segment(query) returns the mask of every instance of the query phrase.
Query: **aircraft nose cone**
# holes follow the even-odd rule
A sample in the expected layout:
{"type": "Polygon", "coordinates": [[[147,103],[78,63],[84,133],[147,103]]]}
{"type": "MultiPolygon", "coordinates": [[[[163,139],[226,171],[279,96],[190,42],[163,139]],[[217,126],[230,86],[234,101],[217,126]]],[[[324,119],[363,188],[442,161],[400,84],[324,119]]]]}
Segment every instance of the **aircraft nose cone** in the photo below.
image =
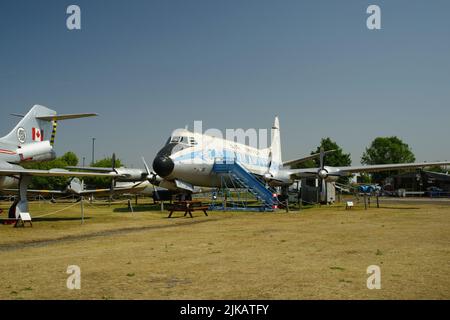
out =
{"type": "Polygon", "coordinates": [[[171,158],[165,155],[159,155],[154,159],[153,164],[153,168],[154,170],[159,176],[164,177],[169,176],[172,172],[174,168],[174,164],[171,158]]]}

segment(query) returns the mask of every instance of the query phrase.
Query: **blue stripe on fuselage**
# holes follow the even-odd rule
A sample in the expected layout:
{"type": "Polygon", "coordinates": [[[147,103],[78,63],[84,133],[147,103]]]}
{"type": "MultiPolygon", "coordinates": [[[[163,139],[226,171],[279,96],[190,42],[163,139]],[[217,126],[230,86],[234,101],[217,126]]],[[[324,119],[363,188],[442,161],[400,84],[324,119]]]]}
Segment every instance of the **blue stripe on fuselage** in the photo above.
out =
{"type": "Polygon", "coordinates": [[[230,159],[235,159],[241,163],[245,165],[260,166],[258,167],[267,168],[268,166],[268,160],[265,158],[239,153],[235,153],[234,151],[225,149],[224,152],[218,150],[210,149],[205,152],[201,151],[195,151],[179,156],[174,157],[172,161],[176,162],[188,160],[199,160],[209,162],[214,162],[215,158],[230,159]]]}

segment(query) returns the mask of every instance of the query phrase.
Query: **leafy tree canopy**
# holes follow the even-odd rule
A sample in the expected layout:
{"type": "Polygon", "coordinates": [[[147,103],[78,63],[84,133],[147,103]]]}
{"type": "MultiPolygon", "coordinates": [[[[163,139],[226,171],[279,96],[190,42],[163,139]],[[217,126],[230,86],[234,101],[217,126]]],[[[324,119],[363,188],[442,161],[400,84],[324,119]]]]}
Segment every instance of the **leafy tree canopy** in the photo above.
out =
{"type": "Polygon", "coordinates": [[[68,166],[77,166],[79,161],[79,160],[75,153],[68,151],[70,152],[67,152],[60,158],[61,160],[66,162],[68,166]]]}
{"type": "MultiPolygon", "coordinates": [[[[320,153],[320,149],[323,147],[324,151],[335,150],[334,152],[330,153],[325,156],[324,162],[326,166],[351,166],[351,157],[350,153],[345,153],[341,147],[335,142],[331,140],[328,136],[327,138],[322,138],[319,146],[309,154],[315,154],[320,153]]],[[[306,161],[298,167],[305,168],[311,168],[320,166],[320,158],[315,159],[306,161]]],[[[338,182],[345,184],[348,183],[348,177],[341,177],[338,182]]]]}
{"type": "MultiPolygon", "coordinates": [[[[322,148],[326,151],[335,150],[335,151],[326,155],[324,161],[327,166],[351,166],[351,157],[350,153],[344,153],[343,149],[335,142],[331,140],[328,136],[327,138],[322,138],[320,145],[315,150],[311,151],[311,155],[312,154],[320,153],[320,149],[322,148]]],[[[320,159],[318,158],[314,160],[316,167],[320,166],[320,159]]]]}
{"type": "MultiPolygon", "coordinates": [[[[32,162],[23,164],[23,167],[29,169],[47,170],[55,168],[64,168],[68,166],[76,166],[78,163],[78,159],[76,155],[72,152],[67,152],[62,156],[51,161],[39,162],[32,162]]],[[[33,177],[32,182],[29,188],[31,189],[48,190],[60,190],[64,189],[67,185],[68,179],[64,177],[33,177]]]]}
{"type": "MultiPolygon", "coordinates": [[[[91,166],[95,167],[101,167],[112,168],[113,164],[113,160],[112,157],[106,157],[108,158],[104,158],[97,161],[91,166]]],[[[123,165],[120,159],[116,158],[115,163],[115,167],[118,168],[122,166],[124,166],[123,165]]]]}
{"type": "MultiPolygon", "coordinates": [[[[320,149],[323,147],[324,151],[335,150],[335,151],[330,153],[325,156],[324,161],[325,166],[351,166],[351,153],[345,153],[341,147],[334,141],[330,140],[332,139],[328,137],[326,138],[322,138],[320,145],[314,150],[310,153],[313,154],[320,153],[320,149]]],[[[343,184],[348,184],[349,180],[349,177],[340,177],[337,182],[343,184]]],[[[320,167],[320,158],[315,158],[315,163],[316,167],[320,167]]]]}
{"type": "MultiPolygon", "coordinates": [[[[85,184],[93,188],[109,188],[111,185],[111,179],[107,178],[97,177],[90,177],[84,179],[85,184]]],[[[113,165],[113,161],[112,157],[106,157],[108,158],[101,159],[97,161],[91,166],[96,167],[112,168],[113,165]]],[[[116,168],[123,166],[123,165],[120,159],[116,158],[115,165],[116,168]]]]}
{"type": "MultiPolygon", "coordinates": [[[[362,156],[361,163],[369,165],[379,164],[400,163],[409,163],[415,161],[415,157],[409,146],[396,136],[392,136],[390,137],[377,137],[365,151],[362,156]]],[[[373,173],[372,177],[375,182],[380,182],[390,175],[397,174],[399,171],[392,171],[388,172],[373,173]]]]}

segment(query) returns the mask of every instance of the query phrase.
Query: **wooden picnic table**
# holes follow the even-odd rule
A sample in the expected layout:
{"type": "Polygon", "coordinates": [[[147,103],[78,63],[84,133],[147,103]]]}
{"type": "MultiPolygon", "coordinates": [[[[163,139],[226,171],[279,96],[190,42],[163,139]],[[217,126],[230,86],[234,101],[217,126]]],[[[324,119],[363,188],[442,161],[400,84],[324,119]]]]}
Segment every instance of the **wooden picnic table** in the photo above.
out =
{"type": "Polygon", "coordinates": [[[169,205],[168,209],[169,213],[168,218],[172,217],[173,212],[178,211],[184,212],[184,216],[187,216],[189,214],[190,217],[193,218],[192,212],[195,211],[203,211],[206,217],[207,215],[208,217],[207,211],[210,207],[207,205],[202,204],[202,202],[198,200],[192,200],[190,201],[177,201],[172,204],[169,205]]]}

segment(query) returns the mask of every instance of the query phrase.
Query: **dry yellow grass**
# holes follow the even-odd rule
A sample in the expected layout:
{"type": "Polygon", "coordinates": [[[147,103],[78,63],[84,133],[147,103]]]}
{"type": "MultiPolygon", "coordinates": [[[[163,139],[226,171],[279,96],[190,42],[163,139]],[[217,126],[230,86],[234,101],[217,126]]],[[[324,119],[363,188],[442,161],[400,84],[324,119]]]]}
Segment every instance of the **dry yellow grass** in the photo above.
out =
{"type": "MultiPolygon", "coordinates": [[[[0,225],[0,299],[336,299],[450,299],[450,206],[384,204],[383,208],[364,211],[360,207],[346,212],[341,205],[303,210],[299,213],[211,213],[209,218],[197,212],[194,219],[186,218],[165,219],[167,213],[148,211],[130,214],[115,206],[86,207],[86,223],[80,226],[79,207],[34,222],[34,228],[16,229],[11,226],[0,225]],[[382,290],[368,290],[366,268],[370,265],[380,265],[382,290]],[[67,265],[78,265],[81,269],[81,290],[67,290],[67,265]]],[[[44,205],[32,204],[32,211],[35,216],[62,208],[68,204],[44,205]]]]}

